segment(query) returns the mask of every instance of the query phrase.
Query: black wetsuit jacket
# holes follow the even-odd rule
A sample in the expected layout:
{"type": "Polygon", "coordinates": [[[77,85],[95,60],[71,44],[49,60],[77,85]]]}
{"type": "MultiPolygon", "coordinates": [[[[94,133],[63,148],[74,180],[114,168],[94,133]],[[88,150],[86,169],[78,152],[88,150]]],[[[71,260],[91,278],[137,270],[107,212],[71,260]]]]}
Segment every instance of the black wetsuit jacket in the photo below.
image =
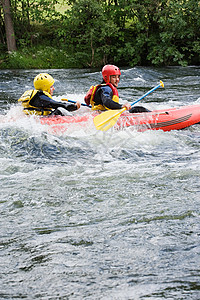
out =
{"type": "Polygon", "coordinates": [[[31,99],[30,104],[32,106],[40,108],[51,108],[56,109],[60,107],[61,107],[67,110],[68,111],[73,111],[77,110],[77,108],[76,104],[66,103],[60,101],[56,101],[52,99],[46,95],[41,91],[38,91],[35,96],[31,99]]]}

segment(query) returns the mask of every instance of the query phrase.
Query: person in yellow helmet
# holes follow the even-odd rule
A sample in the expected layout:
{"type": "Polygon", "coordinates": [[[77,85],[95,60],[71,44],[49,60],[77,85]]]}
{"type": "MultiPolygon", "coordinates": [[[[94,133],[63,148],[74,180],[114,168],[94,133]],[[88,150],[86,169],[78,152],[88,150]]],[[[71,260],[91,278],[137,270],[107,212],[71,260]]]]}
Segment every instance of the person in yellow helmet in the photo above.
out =
{"type": "Polygon", "coordinates": [[[55,81],[52,76],[46,73],[40,73],[35,77],[33,82],[35,89],[26,91],[17,101],[22,104],[25,114],[30,115],[30,114],[43,115],[45,116],[50,115],[61,115],[61,116],[69,114],[68,112],[76,110],[80,108],[80,102],[76,102],[75,104],[71,104],[64,102],[60,101],[56,101],[52,99],[53,93],[55,89],[54,84],[55,81]]]}

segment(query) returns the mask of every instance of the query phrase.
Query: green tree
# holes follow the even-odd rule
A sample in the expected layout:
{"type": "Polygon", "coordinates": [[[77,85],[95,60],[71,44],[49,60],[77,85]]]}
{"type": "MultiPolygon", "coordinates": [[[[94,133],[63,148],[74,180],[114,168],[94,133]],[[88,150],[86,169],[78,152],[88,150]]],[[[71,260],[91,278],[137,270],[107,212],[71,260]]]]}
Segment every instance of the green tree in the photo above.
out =
{"type": "MultiPolygon", "coordinates": [[[[35,56],[34,47],[38,49],[43,48],[43,57],[48,45],[48,53],[52,52],[51,61],[53,60],[53,48],[56,53],[61,52],[63,56],[60,60],[59,67],[64,56],[70,61],[72,66],[87,67],[94,67],[109,63],[132,66],[137,65],[174,65],[199,64],[200,42],[200,9],[199,0],[95,0],[63,0],[62,2],[66,9],[61,15],[56,9],[56,4],[62,0],[10,0],[11,6],[13,12],[13,22],[18,50],[23,49],[28,55],[32,50],[35,56]]],[[[5,41],[5,19],[1,13],[0,28],[1,40],[5,41]]]]}
{"type": "MultiPolygon", "coordinates": [[[[60,15],[56,10],[55,5],[59,2],[56,0],[0,0],[5,2],[6,1],[10,2],[10,9],[13,13],[12,16],[13,26],[15,31],[16,41],[18,46],[26,47],[32,45],[37,41],[42,41],[44,37],[49,39],[53,36],[54,32],[54,28],[51,24],[59,19],[60,15]]],[[[5,26],[6,22],[5,16],[2,22],[4,22],[3,26],[5,26]]]]}
{"type": "Polygon", "coordinates": [[[70,10],[68,10],[63,18],[62,22],[63,26],[61,30],[59,28],[58,33],[61,39],[66,42],[68,48],[74,56],[74,58],[79,60],[84,66],[89,65],[87,66],[94,67],[95,65],[104,64],[108,62],[108,56],[115,50],[115,46],[112,43],[112,39],[117,35],[118,31],[117,25],[110,19],[106,15],[100,1],[96,0],[76,0],[73,4],[70,10]]]}
{"type": "Polygon", "coordinates": [[[0,3],[3,8],[4,19],[5,29],[6,34],[7,48],[8,52],[16,51],[17,50],[15,36],[14,28],[13,23],[12,14],[11,9],[10,0],[1,0],[0,3]]]}
{"type": "MultiPolygon", "coordinates": [[[[193,0],[142,0],[118,0],[117,3],[119,7],[124,7],[123,18],[126,22],[122,22],[123,26],[119,32],[119,40],[116,60],[122,63],[133,65],[137,64],[150,65],[174,65],[179,64],[183,65],[194,62],[198,64],[199,62],[199,53],[200,46],[199,42],[200,14],[200,8],[199,1],[193,0]]],[[[118,14],[119,8],[116,8],[116,3],[112,7],[112,14],[116,18],[118,14]]]]}
{"type": "Polygon", "coordinates": [[[158,18],[159,30],[159,45],[153,42],[148,58],[157,63],[164,63],[165,65],[173,63],[174,64],[178,63],[183,65],[194,62],[199,64],[200,42],[200,5],[199,1],[195,0],[175,0],[169,2],[167,7],[160,14],[158,18]],[[155,58],[156,56],[160,58],[157,61],[155,58]]]}

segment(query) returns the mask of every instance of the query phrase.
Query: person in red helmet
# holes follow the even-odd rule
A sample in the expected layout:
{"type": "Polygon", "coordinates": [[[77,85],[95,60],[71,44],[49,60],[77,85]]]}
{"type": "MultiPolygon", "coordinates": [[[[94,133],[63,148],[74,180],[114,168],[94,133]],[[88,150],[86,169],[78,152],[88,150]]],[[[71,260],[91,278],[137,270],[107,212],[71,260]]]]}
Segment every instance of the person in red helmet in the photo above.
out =
{"type": "Polygon", "coordinates": [[[86,103],[87,104],[92,106],[92,110],[101,110],[103,111],[107,109],[120,109],[124,107],[129,110],[131,107],[129,103],[127,103],[123,105],[119,104],[119,98],[118,91],[117,89],[120,78],[121,73],[119,68],[117,66],[111,65],[105,65],[102,70],[103,81],[101,84],[94,86],[91,87],[86,95],[84,99],[86,103]]]}
{"type": "Polygon", "coordinates": [[[102,70],[103,82],[100,84],[95,86],[91,86],[91,87],[84,98],[85,101],[87,105],[91,105],[92,106],[92,110],[100,110],[102,111],[108,109],[120,109],[126,107],[127,110],[132,113],[133,112],[135,113],[140,112],[149,111],[148,110],[142,107],[138,106],[131,108],[131,105],[128,103],[122,104],[124,105],[119,104],[119,97],[117,88],[120,80],[121,71],[120,70],[117,66],[113,65],[105,65],[102,70]]]}

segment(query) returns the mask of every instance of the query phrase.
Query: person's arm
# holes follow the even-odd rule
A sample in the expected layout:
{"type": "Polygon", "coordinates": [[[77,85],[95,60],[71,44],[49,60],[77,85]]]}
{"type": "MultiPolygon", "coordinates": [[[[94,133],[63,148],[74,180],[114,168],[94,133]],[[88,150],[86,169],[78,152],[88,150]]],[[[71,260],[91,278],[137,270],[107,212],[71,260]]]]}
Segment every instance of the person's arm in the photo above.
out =
{"type": "Polygon", "coordinates": [[[121,109],[125,107],[126,107],[127,110],[131,109],[131,105],[127,102],[122,105],[112,100],[113,94],[112,89],[108,86],[104,86],[106,87],[102,87],[96,92],[99,93],[98,98],[100,98],[103,105],[108,108],[111,109],[121,109]]]}
{"type": "Polygon", "coordinates": [[[77,104],[79,103],[75,104],[67,103],[59,101],[56,101],[52,99],[43,93],[38,92],[33,98],[30,102],[30,105],[32,105],[36,107],[48,108],[52,108],[57,109],[55,108],[61,107],[69,111],[73,111],[77,110],[80,106],[77,104]]]}
{"type": "Polygon", "coordinates": [[[112,100],[113,94],[112,89],[108,86],[104,86],[106,87],[101,87],[99,92],[100,94],[101,100],[104,106],[110,109],[121,109],[122,107],[122,105],[112,100]]]}

